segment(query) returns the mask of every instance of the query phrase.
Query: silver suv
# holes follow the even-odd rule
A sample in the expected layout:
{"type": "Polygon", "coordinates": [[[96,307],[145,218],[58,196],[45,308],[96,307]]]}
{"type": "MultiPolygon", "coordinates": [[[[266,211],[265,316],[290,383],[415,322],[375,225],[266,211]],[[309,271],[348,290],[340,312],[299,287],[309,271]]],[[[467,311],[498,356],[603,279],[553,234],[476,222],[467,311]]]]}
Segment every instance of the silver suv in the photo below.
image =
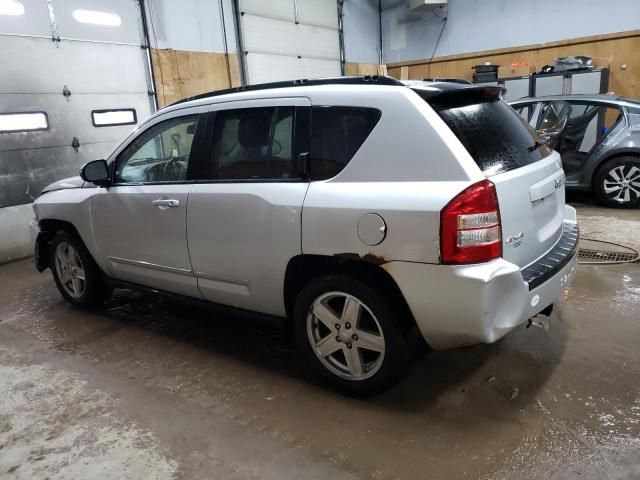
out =
{"type": "Polygon", "coordinates": [[[342,391],[363,395],[378,393],[397,381],[420,343],[439,349],[494,342],[535,315],[550,312],[553,303],[569,285],[575,271],[578,234],[575,210],[565,205],[561,160],[500,96],[501,89],[446,83],[402,82],[386,77],[346,77],[264,85],[205,95],[164,108],[143,122],[107,159],[86,163],[80,177],[50,185],[34,204],[37,221],[36,263],[40,272],[49,267],[62,296],[73,305],[88,306],[105,301],[113,287],[141,287],[173,293],[285,320],[313,369],[342,391]]]}

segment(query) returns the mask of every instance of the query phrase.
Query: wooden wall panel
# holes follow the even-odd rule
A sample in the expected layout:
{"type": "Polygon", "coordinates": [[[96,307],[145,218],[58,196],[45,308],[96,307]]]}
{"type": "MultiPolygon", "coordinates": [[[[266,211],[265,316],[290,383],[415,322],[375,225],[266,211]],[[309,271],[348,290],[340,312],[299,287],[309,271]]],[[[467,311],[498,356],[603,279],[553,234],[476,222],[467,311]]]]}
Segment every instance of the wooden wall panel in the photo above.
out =
{"type": "Polygon", "coordinates": [[[240,85],[237,57],[233,55],[228,56],[222,53],[183,51],[168,49],[151,49],[158,102],[160,107],[170,104],[178,100],[198,94],[232,87],[240,85]]]}
{"type": "Polygon", "coordinates": [[[430,65],[428,60],[395,63],[388,65],[388,74],[401,79],[401,67],[408,67],[408,79],[416,79],[430,77],[451,77],[472,80],[472,66],[488,61],[501,65],[509,65],[515,62],[526,62],[539,68],[546,64],[553,64],[554,58],[571,55],[585,55],[593,57],[595,64],[602,67],[609,66],[611,70],[609,80],[609,90],[626,97],[640,98],[640,30],[613,34],[582,38],[542,45],[534,45],[434,58],[430,65]],[[626,65],[626,69],[621,69],[622,65],[626,65]]]}

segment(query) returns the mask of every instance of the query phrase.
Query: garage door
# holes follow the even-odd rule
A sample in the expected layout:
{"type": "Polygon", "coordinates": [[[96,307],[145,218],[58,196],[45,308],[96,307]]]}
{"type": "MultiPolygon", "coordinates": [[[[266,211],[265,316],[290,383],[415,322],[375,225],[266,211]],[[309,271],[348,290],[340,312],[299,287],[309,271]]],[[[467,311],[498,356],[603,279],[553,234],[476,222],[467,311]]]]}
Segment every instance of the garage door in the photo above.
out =
{"type": "Polygon", "coordinates": [[[138,3],[130,0],[1,0],[0,5],[0,36],[2,44],[0,51],[0,262],[30,251],[25,250],[27,226],[32,215],[30,204],[48,183],[77,174],[81,165],[90,160],[104,157],[140,121],[153,110],[146,50],[141,48],[141,19],[138,3]]]}
{"type": "Polygon", "coordinates": [[[294,79],[333,76],[341,76],[337,2],[330,0],[274,0],[266,2],[261,0],[240,0],[241,28],[242,41],[245,54],[247,79],[250,84],[294,79]]]}

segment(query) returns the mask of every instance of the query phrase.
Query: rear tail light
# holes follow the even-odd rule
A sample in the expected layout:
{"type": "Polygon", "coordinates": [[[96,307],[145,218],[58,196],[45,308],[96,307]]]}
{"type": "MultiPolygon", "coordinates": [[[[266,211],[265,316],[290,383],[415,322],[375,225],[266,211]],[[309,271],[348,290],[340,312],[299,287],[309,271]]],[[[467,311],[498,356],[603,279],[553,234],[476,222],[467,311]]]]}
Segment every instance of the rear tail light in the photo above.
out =
{"type": "Polygon", "coordinates": [[[465,264],[485,262],[500,257],[502,253],[502,242],[500,216],[497,196],[494,184],[488,180],[484,180],[467,188],[446,205],[441,212],[441,262],[445,264],[465,264]]]}

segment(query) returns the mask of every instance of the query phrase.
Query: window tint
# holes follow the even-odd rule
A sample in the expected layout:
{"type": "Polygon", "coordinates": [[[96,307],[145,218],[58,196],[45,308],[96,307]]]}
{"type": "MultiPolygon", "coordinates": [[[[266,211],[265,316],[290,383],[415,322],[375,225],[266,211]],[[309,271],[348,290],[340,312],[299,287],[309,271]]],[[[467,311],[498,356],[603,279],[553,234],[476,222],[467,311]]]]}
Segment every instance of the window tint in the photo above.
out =
{"type": "Polygon", "coordinates": [[[370,134],[380,118],[381,113],[378,109],[355,107],[312,107],[310,172],[313,179],[327,179],[335,176],[343,169],[355,154],[370,134]]]}
{"type": "Polygon", "coordinates": [[[256,179],[285,179],[298,177],[293,156],[294,107],[264,107],[217,111],[216,116],[211,153],[202,176],[206,180],[228,179],[233,180],[256,179]]]}
{"type": "Polygon", "coordinates": [[[575,152],[586,154],[604,138],[621,118],[621,111],[616,108],[595,104],[576,103],[572,102],[570,103],[571,110],[568,122],[564,130],[559,144],[557,150],[563,155],[563,159],[568,155],[575,156],[575,152]]]}
{"type": "Polygon", "coordinates": [[[517,106],[513,108],[520,114],[520,115],[524,120],[529,121],[530,117],[530,106],[526,105],[522,106],[517,106]]]}
{"type": "Polygon", "coordinates": [[[542,130],[563,129],[571,112],[571,106],[567,102],[561,101],[552,101],[543,105],[538,130],[542,130]]]}
{"type": "Polygon", "coordinates": [[[189,158],[199,115],[191,115],[171,119],[160,123],[145,131],[123,150],[117,159],[115,177],[117,182],[171,182],[182,181],[186,179],[189,158]]]}
{"type": "Polygon", "coordinates": [[[437,112],[465,147],[482,171],[488,176],[512,170],[535,162],[549,155],[552,151],[549,147],[535,143],[540,141],[539,137],[520,115],[507,105],[504,101],[496,99],[459,106],[455,105],[451,108],[435,106],[437,112]],[[538,146],[533,149],[534,144],[538,146]]]}

